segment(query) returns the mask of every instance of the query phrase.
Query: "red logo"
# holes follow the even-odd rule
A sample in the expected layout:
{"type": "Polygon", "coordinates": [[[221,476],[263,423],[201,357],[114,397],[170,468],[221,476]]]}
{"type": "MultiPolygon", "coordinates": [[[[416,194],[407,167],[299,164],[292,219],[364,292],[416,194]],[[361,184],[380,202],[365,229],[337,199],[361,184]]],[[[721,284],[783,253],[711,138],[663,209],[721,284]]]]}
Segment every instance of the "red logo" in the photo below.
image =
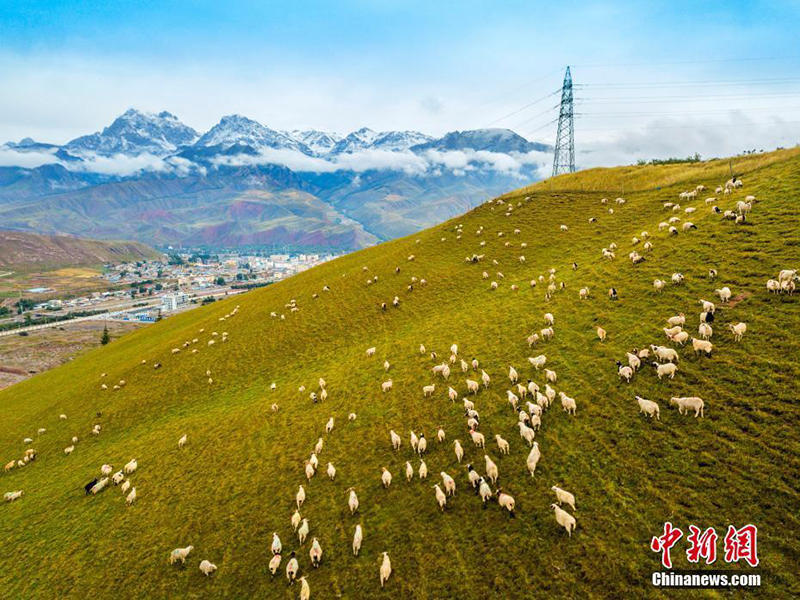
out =
{"type": "Polygon", "coordinates": [[[759,562],[757,555],[757,527],[751,524],[749,524],[737,530],[730,524],[724,540],[725,550],[725,555],[724,557],[726,562],[737,562],[743,558],[752,567],[758,566],[759,562]]]}
{"type": "Polygon", "coordinates": [[[651,549],[655,552],[662,552],[662,563],[665,568],[672,568],[672,564],[670,554],[670,550],[678,541],[683,535],[682,530],[673,527],[669,521],[664,524],[664,532],[662,536],[658,537],[653,537],[651,541],[651,549]]]}
{"type": "Polygon", "coordinates": [[[707,564],[713,564],[716,560],[716,546],[718,537],[714,528],[709,527],[702,534],[700,529],[694,525],[689,525],[690,534],[686,540],[691,544],[690,548],[686,551],[688,561],[694,563],[698,563],[700,558],[703,558],[707,564]]]}
{"type": "MultiPolygon", "coordinates": [[[[757,554],[757,527],[749,523],[738,530],[730,524],[724,539],[724,560],[728,563],[736,563],[743,559],[752,567],[756,567],[760,563],[757,554]]],[[[686,538],[689,544],[686,554],[689,563],[699,563],[702,558],[706,564],[713,564],[717,558],[717,546],[718,536],[714,528],[710,527],[703,531],[695,525],[689,525],[689,534],[686,538]]],[[[663,535],[652,538],[650,546],[652,551],[661,553],[661,561],[663,566],[668,569],[672,569],[672,563],[670,551],[683,536],[683,532],[678,528],[674,527],[671,522],[665,522],[663,535]]]]}

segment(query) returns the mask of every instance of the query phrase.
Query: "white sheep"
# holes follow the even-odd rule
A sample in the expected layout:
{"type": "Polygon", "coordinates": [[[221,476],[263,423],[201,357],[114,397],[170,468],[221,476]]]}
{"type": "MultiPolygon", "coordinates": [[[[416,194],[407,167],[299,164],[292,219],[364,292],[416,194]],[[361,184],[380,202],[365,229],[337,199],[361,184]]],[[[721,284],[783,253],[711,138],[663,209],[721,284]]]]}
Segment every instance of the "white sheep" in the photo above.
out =
{"type": "Polygon", "coordinates": [[[710,341],[702,340],[696,338],[692,338],[692,344],[695,354],[700,354],[705,351],[706,356],[710,356],[713,349],[713,345],[710,341]]]}
{"type": "Polygon", "coordinates": [[[191,545],[184,548],[177,548],[171,551],[169,558],[169,563],[174,564],[180,560],[182,564],[185,564],[186,559],[191,552],[195,548],[191,545]]]}
{"type": "Polygon", "coordinates": [[[655,292],[660,293],[663,289],[665,285],[664,281],[659,279],[655,279],[653,284],[654,290],[655,292]]]}
{"type": "Polygon", "coordinates": [[[131,506],[135,501],[137,497],[136,489],[137,488],[133,487],[130,493],[127,495],[126,500],[126,504],[127,506],[131,506]]]}
{"type": "Polygon", "coordinates": [[[607,334],[606,330],[599,326],[596,327],[597,335],[598,337],[601,342],[605,341],[607,334]]]}
{"type": "Polygon", "coordinates": [[[730,299],[732,295],[731,291],[727,286],[714,290],[719,296],[722,302],[723,303],[727,303],[730,299]]]}
{"type": "Polygon", "coordinates": [[[563,410],[569,414],[576,415],[576,401],[572,398],[568,397],[563,391],[559,393],[563,410]]]}
{"type": "Polygon", "coordinates": [[[533,442],[531,450],[527,457],[526,462],[526,466],[532,477],[534,477],[536,468],[541,457],[541,453],[539,449],[538,442],[533,442]]]}
{"type": "Polygon", "coordinates": [[[382,383],[381,386],[382,392],[387,392],[392,389],[393,385],[393,383],[391,379],[382,383]]]}
{"type": "Polygon", "coordinates": [[[499,476],[498,466],[494,463],[488,455],[484,455],[487,475],[491,480],[493,485],[495,484],[499,476]]]}
{"type": "Polygon", "coordinates": [[[327,471],[326,469],[327,474],[332,482],[335,478],[336,474],[336,470],[334,466],[331,462],[328,462],[327,465],[327,471]]]}
{"type": "Polygon", "coordinates": [[[546,364],[547,359],[545,355],[539,355],[535,357],[529,357],[528,360],[537,371],[546,364]]]}
{"type": "Polygon", "coordinates": [[[707,340],[711,338],[713,334],[713,329],[711,325],[705,322],[701,322],[698,329],[698,332],[702,339],[707,340]]]}
{"type": "Polygon", "coordinates": [[[372,357],[374,356],[376,351],[376,347],[371,347],[366,350],[366,357],[372,357]]]}
{"type": "Polygon", "coordinates": [[[444,489],[448,496],[455,496],[456,487],[455,480],[445,472],[443,470],[440,474],[443,481],[444,489]]]}
{"type": "Polygon", "coordinates": [[[704,417],[704,401],[698,397],[672,397],[669,402],[678,405],[679,410],[679,414],[688,414],[689,409],[695,409],[695,418],[699,415],[700,417],[704,417]]]}
{"type": "Polygon", "coordinates": [[[137,470],[138,466],[138,461],[135,459],[133,459],[127,463],[124,467],[123,470],[125,474],[131,474],[137,470]]]}
{"type": "Polygon", "coordinates": [[[298,491],[296,495],[296,501],[297,507],[298,509],[303,506],[302,505],[305,500],[306,496],[306,494],[303,485],[300,485],[298,491]]]}
{"type": "Polygon", "coordinates": [[[421,479],[426,479],[427,477],[427,472],[428,474],[426,463],[422,460],[420,460],[420,464],[418,470],[418,477],[421,479]]]}
{"type": "Polygon", "coordinates": [[[356,527],[353,540],[352,547],[354,556],[358,556],[362,544],[363,538],[363,533],[362,528],[359,523],[356,527]]]}
{"type": "Polygon", "coordinates": [[[327,422],[325,428],[326,434],[330,434],[334,427],[334,417],[331,416],[327,422]]]}
{"type": "Polygon", "coordinates": [[[635,371],[639,369],[641,365],[641,359],[635,354],[628,352],[626,354],[628,360],[628,364],[631,369],[635,371]]]}
{"type": "Polygon", "coordinates": [[[490,376],[484,371],[486,370],[482,370],[481,378],[485,388],[488,388],[490,381],[490,376]]]}
{"type": "Polygon", "coordinates": [[[298,562],[294,555],[294,552],[292,552],[291,557],[287,564],[286,571],[286,576],[290,583],[293,583],[296,577],[299,567],[298,562]]]}
{"type": "Polygon", "coordinates": [[[317,538],[313,538],[309,554],[312,564],[313,568],[318,568],[321,562],[323,552],[320,544],[317,538]]]}
{"type": "Polygon", "coordinates": [[[559,507],[557,504],[553,503],[550,507],[554,509],[555,516],[557,523],[566,529],[571,538],[571,532],[576,528],[576,521],[574,517],[559,507]]]}
{"type": "Polygon", "coordinates": [[[435,384],[433,384],[429,385],[423,386],[423,392],[425,397],[427,397],[432,396],[435,390],[435,384]]]}
{"type": "Polygon", "coordinates": [[[677,353],[674,349],[664,346],[650,345],[653,352],[657,359],[662,361],[677,362],[679,361],[679,357],[677,353]]]}
{"type": "Polygon", "coordinates": [[[670,379],[674,379],[674,376],[677,370],[677,366],[673,363],[668,363],[660,364],[654,362],[653,364],[656,368],[657,374],[660,381],[664,375],[668,376],[670,379]]]}
{"type": "MultiPolygon", "coordinates": [[[[383,558],[382,563],[380,569],[380,578],[381,588],[383,588],[385,583],[389,578],[392,572],[392,568],[390,559],[387,552],[383,552],[383,558]]],[[[437,494],[437,500],[438,498],[438,492],[437,494]]]]}
{"type": "Polygon", "coordinates": [[[640,413],[642,412],[646,414],[647,417],[651,417],[655,416],[657,420],[660,420],[660,410],[658,404],[652,401],[642,398],[638,394],[635,398],[640,407],[640,413]]]}
{"type": "Polygon", "coordinates": [[[392,445],[394,450],[399,450],[399,449],[401,445],[401,439],[399,435],[394,432],[394,430],[390,430],[390,436],[392,445]]]}
{"type": "Polygon", "coordinates": [[[557,499],[558,505],[565,504],[570,505],[573,510],[576,510],[575,504],[575,500],[574,495],[564,490],[559,487],[554,485],[550,489],[555,492],[557,499]]]}
{"type": "Polygon", "coordinates": [[[128,480],[122,483],[120,487],[121,492],[123,495],[127,495],[127,493],[131,486],[131,482],[132,481],[128,480]]]}
{"type": "Polygon", "coordinates": [[[514,498],[507,493],[503,492],[501,488],[498,488],[496,492],[498,499],[498,503],[501,507],[507,509],[512,519],[515,515],[514,514],[515,502],[514,498]]]}
{"type": "Polygon", "coordinates": [[[188,438],[186,434],[184,434],[178,441],[178,445],[179,449],[185,448],[184,447],[188,438]]]}
{"type": "Polygon", "coordinates": [[[351,487],[348,491],[349,493],[348,506],[352,514],[358,509],[359,505],[359,501],[356,493],[354,489],[351,487]]]}
{"type": "Polygon", "coordinates": [[[458,462],[460,463],[463,457],[464,453],[463,448],[460,442],[457,438],[454,442],[454,451],[458,462]]]}
{"type": "Polygon", "coordinates": [[[273,578],[277,571],[280,566],[281,560],[281,554],[273,555],[270,561],[268,568],[273,578]]]}
{"type": "Polygon", "coordinates": [[[742,338],[745,333],[746,333],[747,327],[746,323],[740,322],[736,324],[729,324],[729,327],[734,336],[735,341],[739,342],[742,338]]]}

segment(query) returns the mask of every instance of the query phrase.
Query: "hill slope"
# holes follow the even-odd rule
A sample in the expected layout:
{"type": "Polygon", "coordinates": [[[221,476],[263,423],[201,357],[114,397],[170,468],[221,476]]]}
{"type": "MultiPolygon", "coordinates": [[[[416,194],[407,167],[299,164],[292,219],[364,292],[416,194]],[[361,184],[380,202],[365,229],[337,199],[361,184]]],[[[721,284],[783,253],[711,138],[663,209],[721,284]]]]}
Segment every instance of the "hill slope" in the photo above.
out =
{"type": "Polygon", "coordinates": [[[0,267],[7,267],[17,269],[47,269],[66,266],[81,266],[96,265],[100,263],[158,259],[162,254],[142,243],[129,241],[110,242],[63,236],[44,235],[13,231],[0,231],[0,267]]]}
{"type": "MultiPolygon", "coordinates": [[[[428,231],[346,256],[267,288],[167,319],[0,394],[0,458],[22,458],[26,435],[35,438],[36,462],[0,476],[2,492],[23,489],[26,496],[0,509],[0,555],[0,589],[6,597],[131,597],[298,597],[283,576],[289,550],[298,550],[301,575],[307,575],[313,597],[404,598],[662,597],[650,584],[650,574],[661,566],[648,544],[668,520],[688,533],[688,524],[716,528],[721,540],[728,525],[757,524],[764,596],[798,595],[800,426],[800,296],[768,294],[764,281],[800,264],[800,158],[785,152],[770,163],[736,163],[746,187],[716,202],[727,210],[749,193],[759,198],[746,224],[738,226],[711,213],[700,195],[691,216],[662,207],[689,186],[720,184],[723,174],[682,165],[681,184],[626,194],[626,204],[602,206],[599,199],[619,192],[558,191],[558,179],[506,196],[428,231]],[[734,292],[729,306],[717,302],[712,358],[696,358],[689,345],[681,349],[676,379],[659,381],[648,364],[627,384],[621,383],[614,362],[635,347],[666,343],[662,328],[670,316],[684,311],[690,336],[698,331],[699,299],[716,300],[713,289],[726,285],[734,292]],[[534,479],[525,470],[527,451],[506,398],[509,365],[544,388],[545,380],[526,360],[540,353],[559,377],[554,387],[577,401],[577,416],[568,416],[557,402],[544,413],[537,438],[542,454],[534,479]],[[454,342],[465,359],[477,358],[493,380],[474,397],[487,450],[472,447],[461,406],[447,398],[447,385],[466,395],[465,377],[457,363],[447,383],[431,373],[454,342]],[[516,519],[509,519],[494,501],[485,511],[467,486],[466,462],[484,473],[484,452],[499,465],[499,484],[517,500],[516,519]],[[108,462],[117,470],[134,456],[140,468],[131,478],[139,499],[128,509],[117,487],[86,498],[82,489],[108,462]],[[571,537],[554,521],[552,484],[575,493],[577,528],[571,537]],[[404,463],[419,464],[409,448],[410,429],[428,437],[428,481],[404,481],[404,463]],[[300,546],[289,522],[301,482],[308,496],[300,512],[311,521],[309,538],[300,546]],[[454,476],[459,490],[442,514],[431,489],[441,470],[454,476]],[[668,399],[674,395],[705,398],[705,419],[679,415],[668,399]],[[284,550],[280,574],[273,582],[267,569],[272,532],[279,532],[284,550]],[[525,338],[544,327],[543,313],[555,315],[555,338],[529,349],[525,338]],[[325,438],[319,473],[307,483],[302,469],[319,436],[325,438]],[[655,248],[636,266],[625,257],[645,229],[655,248]],[[671,237],[657,225],[675,214],[698,227],[671,237]],[[567,288],[544,300],[546,283],[529,284],[552,269],[567,288]],[[660,403],[661,421],[645,419],[634,400],[636,394],[660,403]],[[394,572],[381,595],[378,572],[383,550],[391,555],[394,572]],[[682,271],[686,282],[655,294],[652,281],[682,271]],[[194,545],[185,567],[167,564],[171,549],[194,545]],[[321,569],[311,569],[308,552],[314,536],[325,550],[321,569]],[[358,559],[350,551],[354,527],[361,523],[365,539],[358,559]],[[741,321],[749,325],[743,341],[736,343],[726,325],[741,321]],[[308,398],[323,377],[329,398],[314,405],[308,398]],[[362,505],[351,517],[346,490],[354,485],[362,505]],[[204,558],[220,567],[209,579],[196,568],[204,558]],[[493,440],[498,433],[510,442],[510,455],[501,455],[493,440]],[[603,260],[600,249],[618,243],[617,260],[603,260]],[[466,456],[459,466],[451,443],[459,437],[466,456]],[[384,465],[395,477],[388,491],[380,486],[384,465]],[[388,430],[400,433],[403,447],[393,452],[388,430]],[[62,453],[73,434],[81,438],[69,458],[62,453]],[[328,460],[338,469],[335,482],[324,476],[328,460]],[[422,385],[437,384],[433,397],[423,398],[422,385]],[[596,339],[597,324],[609,332],[604,344],[596,339]],[[448,434],[444,444],[435,441],[438,425],[448,434]],[[398,295],[400,308],[378,309],[398,295]],[[475,253],[486,255],[478,265],[464,260],[475,253]],[[614,286],[620,300],[610,301],[604,291],[614,286]],[[582,285],[591,289],[589,300],[577,298],[582,285]],[[394,388],[383,394],[380,383],[390,377],[394,388]],[[186,433],[189,444],[179,451],[176,441],[186,433]],[[412,276],[428,281],[408,290],[412,276]],[[717,281],[707,279],[708,268],[718,269],[717,281]],[[103,426],[99,436],[89,435],[96,422],[103,426]],[[324,434],[330,416],[336,427],[324,434]]],[[[687,568],[684,539],[672,551],[675,567],[687,568]]],[[[581,189],[580,174],[571,176],[570,189],[581,189]]],[[[666,185],[655,178],[641,189],[666,185]]]]}

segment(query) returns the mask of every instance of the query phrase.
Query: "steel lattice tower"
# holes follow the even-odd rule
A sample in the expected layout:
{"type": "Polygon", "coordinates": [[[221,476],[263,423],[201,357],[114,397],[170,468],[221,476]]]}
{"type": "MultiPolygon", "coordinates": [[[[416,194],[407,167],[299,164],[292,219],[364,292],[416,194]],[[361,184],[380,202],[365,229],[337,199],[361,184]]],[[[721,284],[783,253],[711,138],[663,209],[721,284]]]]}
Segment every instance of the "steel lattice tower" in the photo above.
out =
{"type": "Polygon", "coordinates": [[[565,173],[575,172],[574,123],[573,88],[571,73],[568,65],[563,83],[557,134],[555,147],[553,169],[553,176],[565,173]]]}

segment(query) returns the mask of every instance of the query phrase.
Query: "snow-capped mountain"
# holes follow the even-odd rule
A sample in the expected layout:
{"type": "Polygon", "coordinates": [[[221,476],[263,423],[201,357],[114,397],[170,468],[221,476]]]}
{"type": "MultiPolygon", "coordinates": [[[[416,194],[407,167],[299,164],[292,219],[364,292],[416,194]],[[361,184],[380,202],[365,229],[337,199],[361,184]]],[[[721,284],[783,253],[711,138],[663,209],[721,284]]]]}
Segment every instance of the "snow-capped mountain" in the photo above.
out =
{"type": "Polygon", "coordinates": [[[451,132],[438,139],[431,139],[424,143],[411,147],[412,151],[419,152],[431,149],[443,151],[464,150],[489,151],[499,153],[505,153],[514,152],[525,153],[533,151],[549,151],[550,147],[544,144],[529,141],[509,129],[493,128],[451,132]]]}
{"type": "Polygon", "coordinates": [[[397,151],[408,150],[413,146],[431,141],[433,137],[414,131],[398,131],[376,132],[366,127],[353,132],[337,143],[331,150],[331,154],[352,153],[368,149],[377,149],[391,151],[397,151]]]}
{"type": "Polygon", "coordinates": [[[295,130],[289,134],[295,139],[303,143],[315,153],[321,155],[327,154],[333,149],[335,145],[344,138],[341,134],[333,132],[326,132],[314,130],[303,131],[295,130]]]}
{"type": "Polygon", "coordinates": [[[192,144],[197,140],[198,134],[195,130],[179,121],[177,117],[166,111],[157,114],[142,112],[135,109],[129,109],[101,132],[76,138],[63,147],[72,154],[81,154],[89,152],[104,155],[124,154],[133,156],[148,153],[160,156],[165,156],[173,152],[179,147],[192,144]]]}
{"type": "Polygon", "coordinates": [[[309,155],[314,153],[306,144],[287,133],[271,129],[254,120],[237,114],[223,117],[219,123],[201,137],[197,142],[196,146],[219,146],[224,150],[236,145],[252,147],[256,150],[271,148],[295,150],[309,155]]]}

